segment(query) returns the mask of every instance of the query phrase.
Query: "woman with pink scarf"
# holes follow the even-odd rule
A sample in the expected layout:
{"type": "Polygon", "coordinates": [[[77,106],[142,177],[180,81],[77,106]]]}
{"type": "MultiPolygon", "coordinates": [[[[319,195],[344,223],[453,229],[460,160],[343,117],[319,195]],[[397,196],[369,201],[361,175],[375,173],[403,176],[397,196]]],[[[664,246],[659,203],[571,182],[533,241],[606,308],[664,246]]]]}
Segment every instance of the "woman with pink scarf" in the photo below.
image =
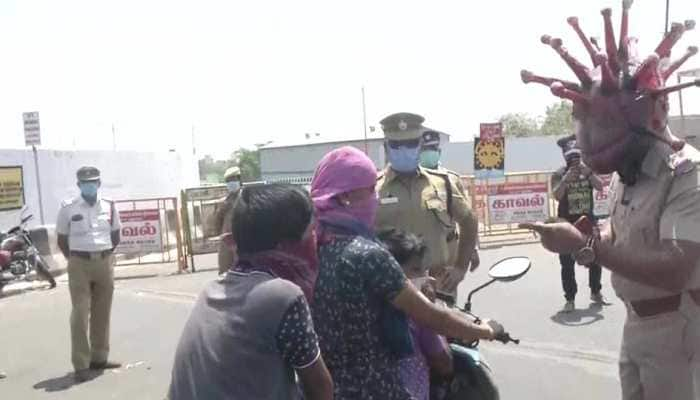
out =
{"type": "Polygon", "coordinates": [[[409,282],[397,262],[375,237],[373,230],[378,200],[375,188],[377,168],[364,153],[354,147],[344,147],[330,152],[319,163],[312,182],[311,195],[316,209],[319,269],[312,305],[314,325],[319,337],[321,349],[334,381],[335,400],[379,398],[409,400],[411,396],[402,385],[398,364],[398,360],[409,355],[413,348],[406,316],[445,336],[471,341],[478,339],[492,340],[502,328],[493,320],[477,325],[460,315],[434,305],[409,282]]]}

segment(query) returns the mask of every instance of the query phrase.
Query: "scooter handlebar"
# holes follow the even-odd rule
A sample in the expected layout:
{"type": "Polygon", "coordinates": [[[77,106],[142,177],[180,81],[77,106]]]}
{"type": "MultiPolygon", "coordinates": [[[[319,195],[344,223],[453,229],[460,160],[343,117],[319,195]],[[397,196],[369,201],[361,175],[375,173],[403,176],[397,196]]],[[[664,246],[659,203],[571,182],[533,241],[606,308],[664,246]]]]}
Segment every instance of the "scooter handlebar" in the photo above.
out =
{"type": "Polygon", "coordinates": [[[512,342],[516,344],[516,345],[520,343],[520,341],[521,340],[512,338],[508,332],[504,332],[496,336],[494,340],[498,341],[504,344],[509,344],[507,343],[512,342]]]}

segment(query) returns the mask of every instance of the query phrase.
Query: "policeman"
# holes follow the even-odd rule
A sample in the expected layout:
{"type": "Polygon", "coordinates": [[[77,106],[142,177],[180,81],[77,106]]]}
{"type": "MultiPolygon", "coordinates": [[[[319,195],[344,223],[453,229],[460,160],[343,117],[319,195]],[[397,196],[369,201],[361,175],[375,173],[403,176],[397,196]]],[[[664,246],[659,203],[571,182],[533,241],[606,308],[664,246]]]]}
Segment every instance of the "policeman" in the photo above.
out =
{"type": "MultiPolygon", "coordinates": [[[[420,163],[423,168],[435,170],[441,173],[448,175],[451,183],[451,191],[457,191],[463,197],[468,205],[471,205],[471,200],[469,195],[463,184],[459,174],[442,166],[440,162],[441,155],[440,140],[440,132],[432,130],[428,130],[423,133],[423,139],[420,156],[420,163]]],[[[453,234],[448,235],[448,245],[450,256],[450,261],[449,265],[456,265],[458,252],[459,237],[460,233],[459,224],[457,224],[456,229],[453,234]]],[[[478,251],[474,249],[470,262],[471,268],[477,268],[480,262],[478,251]]],[[[478,232],[476,241],[478,244],[478,232]]]]}
{"type": "MultiPolygon", "coordinates": [[[[611,212],[609,223],[601,231],[583,232],[569,223],[539,224],[521,224],[540,233],[543,246],[551,251],[562,254],[575,254],[576,260],[581,266],[596,262],[612,271],[611,280],[616,293],[627,307],[619,364],[623,400],[660,399],[687,400],[700,398],[700,387],[693,388],[693,373],[698,384],[700,348],[700,267],[700,168],[700,152],[687,144],[679,151],[669,146],[674,140],[669,131],[654,125],[633,127],[627,140],[597,148],[590,145],[612,134],[600,120],[610,116],[593,109],[574,114],[581,122],[577,136],[582,145],[583,159],[589,158],[596,163],[590,165],[594,172],[617,171],[611,187],[611,212]]],[[[643,121],[643,115],[636,115],[637,121],[643,121]]]]}
{"type": "Polygon", "coordinates": [[[75,378],[79,383],[90,378],[89,370],[119,368],[121,364],[108,361],[109,345],[109,327],[114,285],[113,280],[114,250],[120,241],[121,222],[118,211],[112,201],[102,198],[97,194],[101,184],[99,170],[94,167],[82,167],[77,172],[78,186],[80,190],[80,196],[64,201],[59,211],[56,226],[58,246],[63,254],[68,260],[68,271],[72,310],[70,319],[72,351],[72,363],[76,372],[75,378]]]}
{"type": "Polygon", "coordinates": [[[214,216],[214,224],[215,230],[218,234],[222,235],[222,239],[219,245],[218,258],[219,274],[224,273],[232,266],[235,261],[236,257],[232,244],[228,240],[231,232],[233,212],[233,207],[239,195],[241,186],[241,177],[240,168],[234,166],[225,171],[224,178],[227,188],[228,194],[217,206],[214,216]]]}
{"type": "Polygon", "coordinates": [[[427,244],[426,264],[437,279],[437,289],[447,293],[453,293],[469,268],[475,246],[477,222],[470,210],[467,200],[458,190],[454,190],[448,173],[422,168],[419,164],[422,136],[427,129],[422,125],[424,118],[418,115],[409,113],[397,113],[384,118],[380,123],[385,134],[385,149],[388,161],[387,167],[378,179],[378,190],[380,201],[376,223],[378,229],[393,227],[421,235],[427,244]],[[450,263],[449,240],[456,240],[455,231],[458,227],[464,234],[459,236],[458,250],[455,264],[450,263]]]}

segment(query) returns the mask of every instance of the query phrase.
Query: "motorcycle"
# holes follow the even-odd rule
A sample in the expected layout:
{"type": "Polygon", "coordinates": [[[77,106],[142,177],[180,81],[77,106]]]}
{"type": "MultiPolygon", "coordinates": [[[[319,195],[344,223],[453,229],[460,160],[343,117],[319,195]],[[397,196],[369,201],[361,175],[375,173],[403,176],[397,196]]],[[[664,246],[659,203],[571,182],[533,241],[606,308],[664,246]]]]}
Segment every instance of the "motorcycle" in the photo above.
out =
{"type": "MultiPolygon", "coordinates": [[[[453,375],[447,379],[439,378],[431,380],[431,400],[496,400],[500,399],[498,388],[492,377],[492,371],[480,353],[478,340],[471,343],[466,343],[458,339],[448,338],[448,342],[453,360],[453,375]]],[[[479,317],[472,313],[472,295],[496,282],[509,282],[519,279],[529,271],[532,262],[526,257],[509,257],[494,264],[489,270],[490,281],[470,291],[465,307],[461,308],[455,305],[455,298],[451,295],[437,292],[435,297],[446,306],[461,311],[473,319],[476,324],[480,322],[479,317]]],[[[514,343],[519,345],[519,340],[511,337],[509,333],[504,331],[495,338],[503,344],[514,343]]]]}
{"type": "Polygon", "coordinates": [[[56,288],[56,282],[48,269],[48,265],[39,253],[26,227],[27,223],[34,217],[31,214],[21,218],[20,224],[12,228],[6,232],[0,232],[0,290],[7,284],[13,281],[23,279],[30,280],[30,273],[35,270],[37,275],[49,282],[51,288],[56,288]]]}

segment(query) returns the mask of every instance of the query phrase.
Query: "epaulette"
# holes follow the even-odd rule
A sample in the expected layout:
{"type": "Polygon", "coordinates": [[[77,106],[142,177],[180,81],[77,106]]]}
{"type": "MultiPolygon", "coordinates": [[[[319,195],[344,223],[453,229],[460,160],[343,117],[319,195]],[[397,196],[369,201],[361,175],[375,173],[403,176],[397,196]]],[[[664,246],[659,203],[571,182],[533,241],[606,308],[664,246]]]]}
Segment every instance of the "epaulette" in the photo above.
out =
{"type": "Polygon", "coordinates": [[[73,204],[75,200],[75,198],[70,198],[68,199],[64,199],[61,203],[61,207],[65,207],[69,206],[73,204]]]}

